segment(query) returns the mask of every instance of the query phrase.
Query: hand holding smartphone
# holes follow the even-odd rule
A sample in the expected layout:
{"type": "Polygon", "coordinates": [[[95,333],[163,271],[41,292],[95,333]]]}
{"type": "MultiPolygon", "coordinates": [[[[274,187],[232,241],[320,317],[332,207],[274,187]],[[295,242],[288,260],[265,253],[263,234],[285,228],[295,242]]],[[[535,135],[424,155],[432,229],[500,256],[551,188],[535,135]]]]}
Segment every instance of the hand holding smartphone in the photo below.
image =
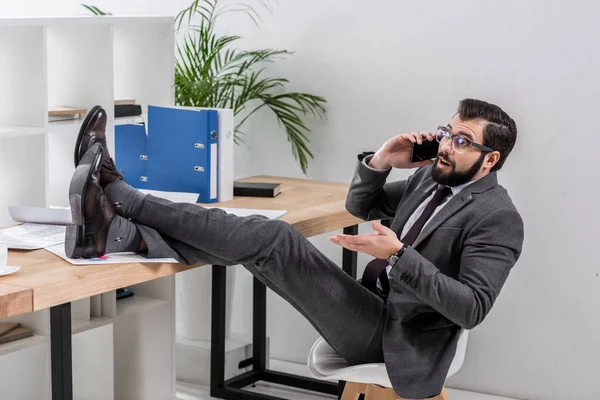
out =
{"type": "Polygon", "coordinates": [[[425,139],[421,145],[417,143],[412,143],[411,152],[410,162],[413,163],[428,160],[434,159],[437,157],[439,146],[439,141],[435,140],[430,141],[425,139]]]}
{"type": "Polygon", "coordinates": [[[392,168],[405,169],[410,169],[431,164],[431,160],[437,156],[438,143],[430,132],[421,131],[401,134],[387,140],[383,145],[373,156],[369,161],[369,165],[374,168],[383,170],[392,168]],[[423,144],[421,145],[417,144],[420,140],[423,144]]]}

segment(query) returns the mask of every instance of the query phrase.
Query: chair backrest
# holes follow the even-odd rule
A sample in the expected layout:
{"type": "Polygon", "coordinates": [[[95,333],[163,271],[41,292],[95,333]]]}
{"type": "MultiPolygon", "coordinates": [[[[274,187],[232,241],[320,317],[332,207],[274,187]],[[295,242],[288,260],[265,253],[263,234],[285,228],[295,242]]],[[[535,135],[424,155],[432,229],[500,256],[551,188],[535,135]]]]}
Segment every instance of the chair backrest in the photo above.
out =
{"type": "MultiPolygon", "coordinates": [[[[348,380],[366,383],[374,383],[384,387],[391,387],[384,363],[374,363],[350,366],[336,351],[327,344],[323,338],[319,338],[313,345],[308,357],[307,364],[312,377],[319,379],[333,379],[348,380]]],[[[469,331],[462,329],[459,334],[455,355],[447,373],[447,378],[458,372],[462,366],[465,358],[469,331]]]]}

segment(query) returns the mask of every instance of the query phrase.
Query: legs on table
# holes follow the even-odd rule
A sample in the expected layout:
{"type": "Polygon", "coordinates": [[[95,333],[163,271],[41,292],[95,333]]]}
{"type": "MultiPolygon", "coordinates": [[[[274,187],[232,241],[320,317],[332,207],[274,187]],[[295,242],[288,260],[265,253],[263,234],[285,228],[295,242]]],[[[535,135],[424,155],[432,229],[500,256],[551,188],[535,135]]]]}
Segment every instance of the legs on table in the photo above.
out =
{"type": "MultiPolygon", "coordinates": [[[[104,190],[119,214],[199,251],[199,257],[209,257],[212,264],[228,266],[242,264],[261,282],[282,297],[305,316],[330,345],[350,363],[359,363],[371,361],[382,361],[381,338],[383,327],[385,305],[382,299],[366,289],[325,256],[288,223],[258,216],[238,217],[218,209],[207,209],[194,204],[174,203],[164,199],[143,194],[119,179],[108,185],[104,190]]],[[[147,241],[148,248],[152,250],[153,244],[147,241]]]]}
{"type": "MultiPolygon", "coordinates": [[[[147,249],[149,257],[172,257],[189,264],[199,261],[222,266],[242,264],[255,276],[256,280],[270,288],[290,303],[314,326],[324,339],[350,363],[377,362],[383,360],[381,341],[384,321],[385,305],[382,299],[367,290],[321,253],[291,225],[257,216],[241,218],[216,209],[211,210],[194,205],[174,203],[158,198],[145,195],[127,185],[116,169],[107,148],[104,133],[106,119],[101,108],[95,107],[86,118],[78,136],[75,152],[75,163],[77,167],[87,154],[100,144],[102,148],[102,162],[95,165],[95,184],[100,188],[94,196],[107,198],[121,218],[118,224],[110,223],[95,242],[103,241],[118,247],[105,246],[105,251],[121,249],[132,251],[147,249]]],[[[262,371],[267,373],[264,378],[273,382],[305,385],[296,377],[270,371],[262,371]]],[[[264,368],[263,340],[259,340],[255,345],[254,367],[264,368]]],[[[92,226],[98,217],[95,212],[82,208],[80,226],[92,226]]],[[[344,269],[348,263],[355,269],[356,255],[344,253],[344,269]]],[[[257,295],[265,297],[264,286],[256,282],[257,295]]],[[[264,329],[255,324],[261,332],[255,331],[255,335],[264,336],[264,329]]],[[[82,182],[81,188],[89,186],[89,182],[82,182]]],[[[257,302],[264,308],[263,299],[257,302]]]]}

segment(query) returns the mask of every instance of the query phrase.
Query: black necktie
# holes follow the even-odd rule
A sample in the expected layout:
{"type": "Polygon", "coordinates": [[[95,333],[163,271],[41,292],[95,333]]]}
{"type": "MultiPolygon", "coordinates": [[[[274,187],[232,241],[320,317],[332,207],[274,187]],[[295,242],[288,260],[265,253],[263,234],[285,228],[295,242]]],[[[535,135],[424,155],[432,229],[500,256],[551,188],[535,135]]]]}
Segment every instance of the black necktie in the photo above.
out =
{"type": "MultiPolygon", "coordinates": [[[[425,224],[429,219],[435,210],[452,191],[449,187],[439,185],[433,197],[428,203],[422,213],[401,241],[404,245],[412,245],[418,236],[425,224]]],[[[380,279],[384,293],[389,293],[389,281],[385,271],[388,264],[387,260],[383,259],[375,259],[367,264],[361,281],[362,285],[377,294],[377,279],[380,279]]]]}

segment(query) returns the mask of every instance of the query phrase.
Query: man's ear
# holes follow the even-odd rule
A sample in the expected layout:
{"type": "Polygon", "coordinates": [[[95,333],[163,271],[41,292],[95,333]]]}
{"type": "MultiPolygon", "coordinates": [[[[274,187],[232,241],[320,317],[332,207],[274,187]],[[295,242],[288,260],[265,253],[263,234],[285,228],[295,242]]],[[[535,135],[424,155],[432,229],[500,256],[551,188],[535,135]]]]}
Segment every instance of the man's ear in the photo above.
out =
{"type": "Polygon", "coordinates": [[[485,163],[484,161],[484,165],[487,169],[491,170],[493,168],[495,164],[499,162],[500,158],[500,152],[496,151],[495,151],[488,153],[485,163]]]}

